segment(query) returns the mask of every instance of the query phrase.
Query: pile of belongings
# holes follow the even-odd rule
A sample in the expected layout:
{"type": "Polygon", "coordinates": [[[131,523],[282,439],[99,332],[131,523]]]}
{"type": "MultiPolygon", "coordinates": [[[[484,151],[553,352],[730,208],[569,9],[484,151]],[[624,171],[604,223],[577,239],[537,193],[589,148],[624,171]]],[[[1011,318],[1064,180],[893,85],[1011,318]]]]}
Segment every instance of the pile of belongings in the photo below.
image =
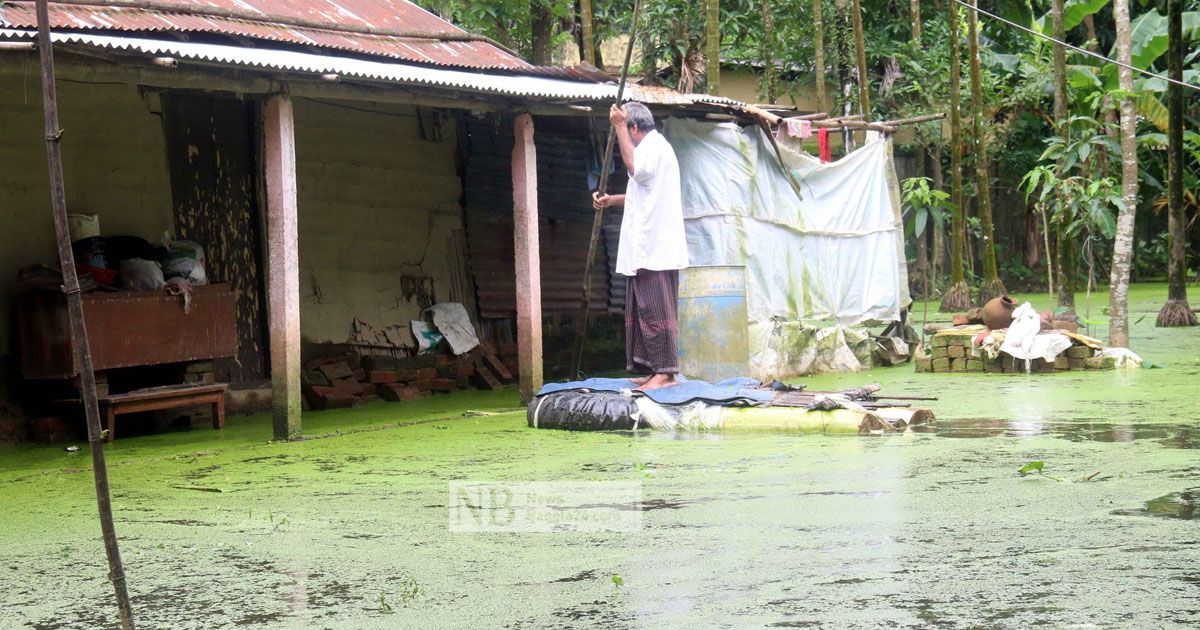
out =
{"type": "Polygon", "coordinates": [[[933,354],[917,360],[918,371],[946,372],[951,371],[1047,371],[1077,369],[1104,369],[1140,366],[1142,362],[1139,356],[1125,348],[1105,348],[1101,341],[1078,333],[1078,322],[1073,315],[1055,318],[1051,313],[1038,313],[1028,301],[1019,306],[1007,296],[1002,296],[991,301],[981,309],[974,309],[954,318],[955,327],[936,331],[933,341],[933,354]],[[970,354],[965,354],[959,344],[959,339],[970,354]]]}

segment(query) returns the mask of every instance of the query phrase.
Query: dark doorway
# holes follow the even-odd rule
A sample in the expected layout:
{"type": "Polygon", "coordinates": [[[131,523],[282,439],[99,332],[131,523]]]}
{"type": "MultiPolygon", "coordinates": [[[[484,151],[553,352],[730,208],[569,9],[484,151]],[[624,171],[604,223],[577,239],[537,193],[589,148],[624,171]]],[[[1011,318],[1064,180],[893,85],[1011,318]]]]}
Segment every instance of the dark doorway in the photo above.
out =
{"type": "Polygon", "coordinates": [[[265,379],[267,372],[267,357],[260,213],[258,199],[257,154],[258,104],[252,101],[195,93],[178,92],[162,94],[163,120],[171,184],[176,237],[197,242],[204,247],[209,281],[229,282],[237,296],[237,327],[239,348],[237,357],[217,361],[217,376],[235,383],[265,379]]]}

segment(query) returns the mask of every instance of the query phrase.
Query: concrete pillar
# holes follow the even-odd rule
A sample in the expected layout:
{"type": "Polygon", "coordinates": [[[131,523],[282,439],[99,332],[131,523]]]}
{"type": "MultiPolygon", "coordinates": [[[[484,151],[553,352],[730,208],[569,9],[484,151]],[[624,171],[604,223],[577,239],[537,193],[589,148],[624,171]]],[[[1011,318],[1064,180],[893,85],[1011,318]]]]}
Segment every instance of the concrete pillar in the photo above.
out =
{"type": "Polygon", "coordinates": [[[264,152],[268,249],[268,301],[270,364],[272,385],[273,433],[276,440],[298,439],[301,434],[301,416],[300,381],[301,377],[297,197],[293,106],[286,88],[282,93],[270,95],[264,106],[264,152]]]}
{"type": "Polygon", "coordinates": [[[516,116],[514,123],[514,144],[512,158],[517,324],[519,377],[519,388],[522,401],[527,403],[543,384],[543,364],[539,246],[536,151],[534,141],[534,128],[532,116],[527,113],[516,116]]]}

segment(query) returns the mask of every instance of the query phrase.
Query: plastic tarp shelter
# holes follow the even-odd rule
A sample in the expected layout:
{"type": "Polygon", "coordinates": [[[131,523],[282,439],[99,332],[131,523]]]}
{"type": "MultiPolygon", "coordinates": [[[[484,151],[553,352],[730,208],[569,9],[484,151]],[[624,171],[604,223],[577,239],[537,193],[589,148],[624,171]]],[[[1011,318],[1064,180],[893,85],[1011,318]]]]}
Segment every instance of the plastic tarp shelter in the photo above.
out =
{"type": "Polygon", "coordinates": [[[899,197],[890,137],[870,132],[863,146],[830,164],[780,143],[782,161],[801,188],[798,196],[765,132],[760,127],[669,118],[663,126],[680,164],[685,222],[691,265],[743,265],[747,272],[751,376],[765,379],[817,372],[860,370],[869,360],[871,340],[860,326],[899,319],[901,310],[910,304],[899,197]]]}

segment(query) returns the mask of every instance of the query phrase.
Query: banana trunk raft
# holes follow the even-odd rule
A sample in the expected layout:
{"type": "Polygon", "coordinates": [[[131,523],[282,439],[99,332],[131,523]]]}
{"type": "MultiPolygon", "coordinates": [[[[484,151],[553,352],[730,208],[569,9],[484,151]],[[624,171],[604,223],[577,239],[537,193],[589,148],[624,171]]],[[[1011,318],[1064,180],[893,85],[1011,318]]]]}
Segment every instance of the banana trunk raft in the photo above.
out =
{"type": "Polygon", "coordinates": [[[935,419],[932,411],[900,400],[931,400],[927,398],[884,397],[877,384],[835,392],[809,392],[777,382],[766,386],[749,379],[736,379],[712,385],[695,381],[687,381],[688,390],[667,393],[661,389],[646,393],[636,391],[633,382],[622,379],[593,379],[586,382],[549,385],[529,404],[527,416],[531,428],[585,431],[622,431],[643,429],[673,431],[769,431],[834,434],[878,434],[904,432],[910,428],[931,423],[935,419]]]}

